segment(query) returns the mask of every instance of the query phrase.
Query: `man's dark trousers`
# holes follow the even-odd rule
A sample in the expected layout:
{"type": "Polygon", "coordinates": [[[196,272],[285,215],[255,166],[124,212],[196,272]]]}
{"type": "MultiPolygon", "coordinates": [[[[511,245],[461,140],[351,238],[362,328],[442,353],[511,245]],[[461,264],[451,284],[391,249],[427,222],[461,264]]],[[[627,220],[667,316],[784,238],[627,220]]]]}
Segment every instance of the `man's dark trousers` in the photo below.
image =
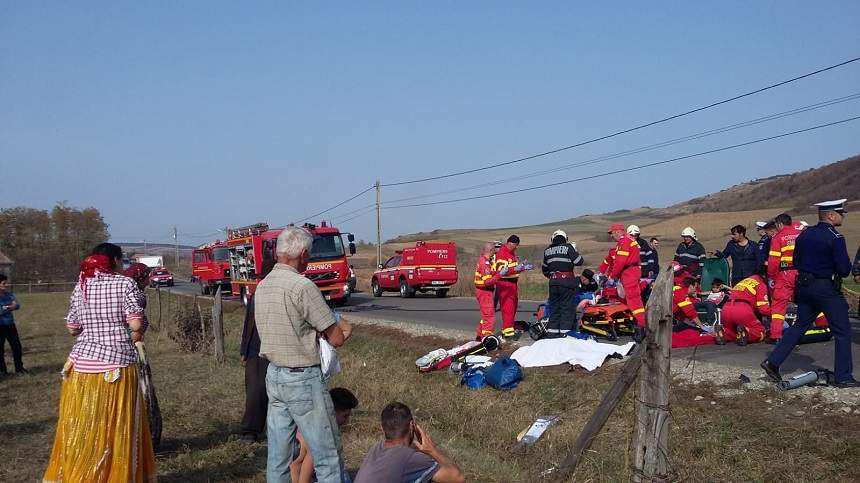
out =
{"type": "Polygon", "coordinates": [[[576,328],[576,317],[575,296],[578,290],[574,287],[558,285],[550,285],[548,302],[549,308],[549,320],[547,326],[547,334],[549,337],[562,335],[567,332],[576,328]]]}
{"type": "Polygon", "coordinates": [[[841,292],[835,287],[831,281],[824,279],[814,279],[803,285],[798,283],[795,290],[795,300],[797,304],[797,318],[795,324],[785,330],[781,340],[768,358],[771,363],[777,366],[781,365],[798,343],[800,339],[816,318],[819,313],[824,313],[834,337],[835,351],[834,373],[835,381],[840,382],[852,380],[853,366],[851,348],[851,329],[848,317],[848,304],[841,292]]]}
{"type": "Polygon", "coordinates": [[[7,369],[5,361],[5,346],[6,340],[8,340],[12,350],[15,370],[19,372],[23,370],[22,355],[22,348],[16,326],[14,323],[10,325],[0,325],[0,373],[6,373],[7,369]]]}
{"type": "Polygon", "coordinates": [[[265,379],[269,362],[265,357],[251,356],[247,360],[245,366],[245,409],[243,419],[241,424],[243,433],[254,433],[258,435],[265,434],[268,402],[265,379]]]}

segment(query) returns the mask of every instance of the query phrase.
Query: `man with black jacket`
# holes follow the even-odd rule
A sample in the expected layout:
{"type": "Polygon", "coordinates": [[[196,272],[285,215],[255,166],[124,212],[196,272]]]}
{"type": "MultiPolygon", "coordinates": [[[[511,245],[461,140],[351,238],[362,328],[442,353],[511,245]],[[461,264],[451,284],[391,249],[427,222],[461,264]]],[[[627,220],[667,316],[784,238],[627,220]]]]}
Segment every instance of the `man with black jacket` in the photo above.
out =
{"type": "Polygon", "coordinates": [[[640,228],[636,225],[630,225],[627,229],[628,234],[636,240],[640,247],[641,267],[641,275],[643,279],[647,279],[654,280],[659,273],[659,268],[656,250],[642,237],[640,228]]]}
{"type": "Polygon", "coordinates": [[[731,287],[758,272],[763,263],[760,257],[760,253],[757,246],[752,243],[746,236],[746,228],[742,225],[736,225],[731,228],[731,233],[732,237],[728,242],[724,250],[712,252],[712,255],[719,258],[731,258],[732,262],[731,271],[731,287]]]}
{"type": "Polygon", "coordinates": [[[565,333],[576,328],[576,310],[575,297],[580,285],[578,277],[574,274],[574,267],[583,264],[583,258],[569,242],[566,233],[561,230],[556,230],[551,237],[551,245],[545,249],[542,267],[543,274],[549,279],[549,297],[548,301],[549,317],[547,332],[547,337],[563,337],[565,333]]]}
{"type": "Polygon", "coordinates": [[[260,339],[255,322],[254,311],[254,299],[253,294],[246,308],[240,348],[241,361],[245,371],[245,409],[241,425],[241,439],[250,442],[256,441],[266,430],[268,399],[265,380],[269,362],[265,357],[260,356],[260,339]]]}

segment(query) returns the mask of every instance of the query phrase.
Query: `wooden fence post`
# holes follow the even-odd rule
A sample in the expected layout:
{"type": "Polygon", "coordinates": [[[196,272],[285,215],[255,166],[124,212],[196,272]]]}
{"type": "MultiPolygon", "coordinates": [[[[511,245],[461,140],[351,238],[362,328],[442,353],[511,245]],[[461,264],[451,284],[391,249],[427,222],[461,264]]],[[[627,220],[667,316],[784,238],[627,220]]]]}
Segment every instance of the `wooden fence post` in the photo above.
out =
{"type": "Polygon", "coordinates": [[[212,308],[212,325],[214,337],[215,349],[215,358],[218,363],[223,363],[225,358],[224,349],[224,335],[222,319],[223,312],[222,307],[222,288],[219,286],[214,297],[214,302],[212,308]]]}
{"type": "Polygon", "coordinates": [[[622,372],[607,392],[580,433],[571,451],[565,459],[559,466],[559,474],[552,476],[559,480],[563,479],[573,472],[584,454],[588,449],[612,413],[622,400],[624,395],[635,380],[639,370],[645,349],[644,344],[637,344],[630,357],[623,367],[622,372]]]}
{"type": "Polygon", "coordinates": [[[156,287],[156,295],[158,307],[158,318],[157,331],[160,331],[162,326],[162,301],[160,289],[159,287],[156,287]]]}
{"type": "Polygon", "coordinates": [[[642,366],[639,377],[639,397],[636,410],[636,431],[634,439],[634,456],[633,481],[640,482],[667,481],[669,469],[669,454],[668,439],[671,422],[671,414],[669,410],[669,400],[671,377],[670,366],[673,302],[673,274],[671,268],[666,268],[658,277],[654,284],[648,303],[646,315],[647,325],[645,344],[647,349],[642,360],[642,366]]]}

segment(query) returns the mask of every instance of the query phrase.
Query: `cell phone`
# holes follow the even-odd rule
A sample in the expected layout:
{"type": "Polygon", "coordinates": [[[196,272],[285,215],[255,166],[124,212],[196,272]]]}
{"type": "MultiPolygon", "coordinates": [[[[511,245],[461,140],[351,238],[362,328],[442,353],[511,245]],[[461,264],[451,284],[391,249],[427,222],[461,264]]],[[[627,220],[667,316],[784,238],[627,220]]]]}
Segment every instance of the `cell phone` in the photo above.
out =
{"type": "Polygon", "coordinates": [[[420,433],[417,428],[417,426],[413,421],[413,439],[419,444],[423,443],[421,438],[420,433]]]}

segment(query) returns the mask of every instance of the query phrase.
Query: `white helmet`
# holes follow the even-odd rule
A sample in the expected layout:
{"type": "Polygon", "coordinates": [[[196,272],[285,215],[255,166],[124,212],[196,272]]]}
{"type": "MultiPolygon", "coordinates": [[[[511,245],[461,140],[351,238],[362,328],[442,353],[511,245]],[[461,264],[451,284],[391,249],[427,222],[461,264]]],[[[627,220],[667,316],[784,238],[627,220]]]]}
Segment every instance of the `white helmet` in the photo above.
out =
{"type": "Polygon", "coordinates": [[[553,232],[550,238],[550,243],[556,236],[560,236],[559,235],[564,237],[566,242],[568,239],[568,237],[565,231],[564,231],[560,229],[553,232]]]}
{"type": "Polygon", "coordinates": [[[627,227],[627,233],[632,236],[638,236],[641,232],[640,228],[636,225],[631,225],[627,227]]]}
{"type": "Polygon", "coordinates": [[[686,227],[682,230],[681,235],[683,237],[691,237],[695,239],[696,238],[696,234],[693,228],[689,227],[686,227]]]}

